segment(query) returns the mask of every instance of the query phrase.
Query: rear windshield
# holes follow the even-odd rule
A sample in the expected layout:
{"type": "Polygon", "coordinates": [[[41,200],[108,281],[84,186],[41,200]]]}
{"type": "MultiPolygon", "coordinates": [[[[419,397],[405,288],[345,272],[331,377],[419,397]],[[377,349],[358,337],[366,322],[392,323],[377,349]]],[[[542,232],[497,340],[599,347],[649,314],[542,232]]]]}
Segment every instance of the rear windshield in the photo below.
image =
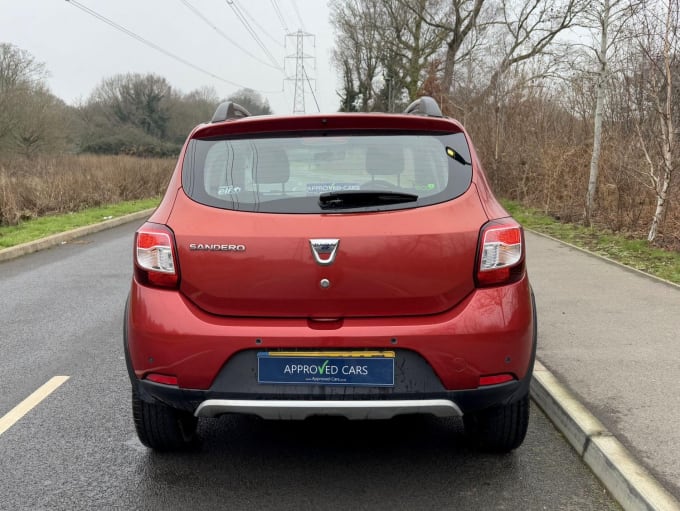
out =
{"type": "Polygon", "coordinates": [[[278,213],[301,213],[375,211],[411,208],[444,202],[460,196],[469,188],[472,177],[469,148],[463,133],[431,134],[376,134],[369,135],[353,134],[330,135],[326,134],[259,138],[199,139],[190,140],[183,168],[183,188],[192,199],[202,204],[225,209],[278,213]],[[324,207],[324,200],[328,201],[329,196],[354,198],[361,196],[362,200],[337,201],[342,206],[331,211],[324,207]]]}

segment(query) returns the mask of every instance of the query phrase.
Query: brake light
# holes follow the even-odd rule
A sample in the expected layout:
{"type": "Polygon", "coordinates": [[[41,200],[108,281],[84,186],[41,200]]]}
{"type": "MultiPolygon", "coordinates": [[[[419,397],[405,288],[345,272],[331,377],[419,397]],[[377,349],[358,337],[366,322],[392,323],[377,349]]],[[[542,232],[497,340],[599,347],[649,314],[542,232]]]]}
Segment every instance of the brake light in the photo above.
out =
{"type": "Polygon", "coordinates": [[[511,219],[506,219],[498,221],[490,222],[483,227],[480,236],[480,243],[478,251],[478,260],[476,280],[479,286],[491,286],[507,284],[519,280],[524,273],[524,239],[521,226],[511,219]]]}
{"type": "Polygon", "coordinates": [[[160,224],[145,223],[137,232],[135,238],[135,275],[140,283],[148,285],[170,288],[176,288],[179,280],[177,269],[174,236],[170,229],[160,224]]]}

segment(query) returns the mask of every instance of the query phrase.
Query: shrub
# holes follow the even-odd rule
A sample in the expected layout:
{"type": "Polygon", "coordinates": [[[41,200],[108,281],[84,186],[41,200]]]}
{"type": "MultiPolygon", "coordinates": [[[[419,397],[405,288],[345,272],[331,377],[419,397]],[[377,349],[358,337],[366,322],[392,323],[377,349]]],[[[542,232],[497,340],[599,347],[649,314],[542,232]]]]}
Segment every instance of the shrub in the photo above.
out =
{"type": "Polygon", "coordinates": [[[86,208],[128,200],[147,198],[160,195],[165,190],[176,160],[168,158],[141,158],[130,156],[75,155],[60,155],[48,157],[7,159],[0,161],[0,225],[17,225],[21,220],[50,214],[71,212],[86,208]]]}

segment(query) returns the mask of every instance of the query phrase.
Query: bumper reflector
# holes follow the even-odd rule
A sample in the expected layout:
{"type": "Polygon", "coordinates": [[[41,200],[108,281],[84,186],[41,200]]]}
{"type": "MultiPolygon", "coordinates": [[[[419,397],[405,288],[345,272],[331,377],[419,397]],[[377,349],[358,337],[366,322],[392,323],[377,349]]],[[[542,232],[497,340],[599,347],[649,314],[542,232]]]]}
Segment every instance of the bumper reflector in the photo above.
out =
{"type": "Polygon", "coordinates": [[[512,381],[516,378],[511,374],[498,374],[500,375],[481,376],[479,379],[479,386],[483,386],[494,385],[504,383],[512,381]]]}
{"type": "Polygon", "coordinates": [[[178,385],[178,381],[177,377],[173,376],[159,374],[155,373],[152,373],[148,375],[147,374],[146,379],[155,383],[166,385],[171,385],[176,386],[178,385]]]}

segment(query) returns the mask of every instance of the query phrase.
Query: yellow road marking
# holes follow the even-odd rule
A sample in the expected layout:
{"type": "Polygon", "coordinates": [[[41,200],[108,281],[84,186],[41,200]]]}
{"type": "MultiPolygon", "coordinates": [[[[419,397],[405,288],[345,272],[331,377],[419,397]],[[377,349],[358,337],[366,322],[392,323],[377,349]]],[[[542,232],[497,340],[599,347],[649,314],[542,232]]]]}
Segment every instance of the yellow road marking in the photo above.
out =
{"type": "Polygon", "coordinates": [[[272,357],[311,357],[322,358],[331,357],[354,358],[370,358],[374,357],[395,358],[395,351],[272,351],[267,354],[272,357]]]}
{"type": "Polygon", "coordinates": [[[55,376],[35,391],[0,419],[0,436],[11,427],[59,387],[70,378],[67,376],[55,376]]]}

